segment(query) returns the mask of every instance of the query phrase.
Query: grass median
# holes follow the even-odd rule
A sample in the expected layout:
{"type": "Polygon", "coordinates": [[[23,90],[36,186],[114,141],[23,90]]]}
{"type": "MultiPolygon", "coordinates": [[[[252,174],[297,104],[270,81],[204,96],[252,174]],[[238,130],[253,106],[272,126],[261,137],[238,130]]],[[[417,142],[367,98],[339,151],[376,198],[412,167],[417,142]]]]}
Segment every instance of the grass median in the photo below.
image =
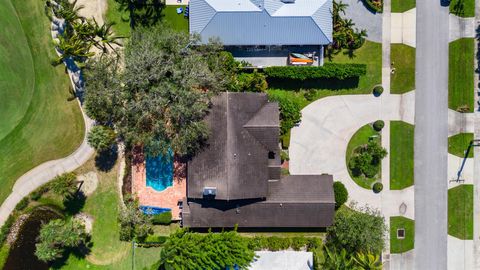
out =
{"type": "Polygon", "coordinates": [[[415,224],[414,220],[400,216],[390,216],[390,253],[394,254],[395,253],[403,253],[410,250],[414,249],[415,228],[415,224]],[[397,229],[404,229],[405,235],[404,233],[404,238],[398,238],[397,233],[397,229]]]}
{"type": "Polygon", "coordinates": [[[402,121],[391,121],[390,126],[390,190],[398,190],[406,188],[414,184],[414,126],[402,121]]]}
{"type": "Polygon", "coordinates": [[[457,238],[465,240],[473,239],[473,185],[469,184],[470,185],[465,184],[452,188],[448,190],[448,234],[457,238]]]}
{"type": "Polygon", "coordinates": [[[473,112],[474,106],[474,38],[463,38],[452,42],[449,45],[449,79],[448,83],[449,95],[449,108],[453,110],[468,112],[473,112]]]}

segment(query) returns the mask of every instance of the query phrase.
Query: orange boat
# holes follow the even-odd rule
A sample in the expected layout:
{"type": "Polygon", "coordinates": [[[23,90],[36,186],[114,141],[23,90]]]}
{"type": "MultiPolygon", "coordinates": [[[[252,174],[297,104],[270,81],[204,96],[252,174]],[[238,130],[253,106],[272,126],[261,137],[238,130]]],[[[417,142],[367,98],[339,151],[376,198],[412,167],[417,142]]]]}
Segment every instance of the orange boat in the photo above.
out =
{"type": "Polygon", "coordinates": [[[313,64],[314,60],[302,54],[296,53],[290,53],[289,56],[289,60],[290,64],[295,65],[306,65],[313,64]]]}

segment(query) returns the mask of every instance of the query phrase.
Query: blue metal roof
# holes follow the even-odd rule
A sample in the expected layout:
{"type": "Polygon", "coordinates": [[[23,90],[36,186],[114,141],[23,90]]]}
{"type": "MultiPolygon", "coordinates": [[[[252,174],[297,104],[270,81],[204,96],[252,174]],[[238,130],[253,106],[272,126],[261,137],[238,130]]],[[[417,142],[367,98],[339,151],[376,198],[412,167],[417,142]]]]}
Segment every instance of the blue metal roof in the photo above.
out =
{"type": "Polygon", "coordinates": [[[330,11],[332,7],[332,0],[297,0],[293,3],[285,3],[279,0],[190,0],[190,33],[199,33],[205,43],[211,37],[219,37],[224,45],[322,45],[332,43],[332,19],[330,11]]]}

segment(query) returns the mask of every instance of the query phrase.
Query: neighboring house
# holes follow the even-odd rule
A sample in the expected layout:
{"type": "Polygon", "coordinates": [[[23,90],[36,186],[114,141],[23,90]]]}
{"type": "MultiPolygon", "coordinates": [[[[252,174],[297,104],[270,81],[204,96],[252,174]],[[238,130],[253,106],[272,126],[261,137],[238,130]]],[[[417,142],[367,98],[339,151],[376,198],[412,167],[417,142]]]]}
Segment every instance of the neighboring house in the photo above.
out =
{"type": "Polygon", "coordinates": [[[190,0],[190,16],[189,21],[191,34],[199,33],[204,43],[210,39],[218,37],[225,46],[237,46],[232,48],[232,53],[247,57],[272,57],[287,56],[288,52],[307,53],[315,52],[318,57],[323,58],[323,45],[328,45],[333,41],[332,34],[333,29],[331,12],[332,6],[332,0],[190,0]]]}
{"type": "Polygon", "coordinates": [[[269,102],[266,94],[254,93],[223,93],[212,99],[213,105],[206,119],[211,131],[206,147],[187,164],[187,197],[183,202],[182,218],[183,226],[195,228],[224,227],[242,227],[255,228],[326,227],[332,224],[334,212],[333,180],[331,175],[294,175],[282,176],[279,143],[279,110],[277,102],[269,102]]]}

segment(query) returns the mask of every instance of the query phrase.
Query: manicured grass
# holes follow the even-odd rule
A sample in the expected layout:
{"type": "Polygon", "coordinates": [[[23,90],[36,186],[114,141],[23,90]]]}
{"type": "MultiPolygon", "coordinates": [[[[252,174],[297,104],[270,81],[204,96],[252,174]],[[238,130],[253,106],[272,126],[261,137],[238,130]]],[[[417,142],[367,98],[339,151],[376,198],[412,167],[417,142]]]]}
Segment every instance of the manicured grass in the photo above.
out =
{"type": "Polygon", "coordinates": [[[188,33],[189,29],[189,21],[186,17],[185,19],[183,12],[182,14],[177,14],[176,11],[177,8],[182,7],[185,11],[185,6],[170,6],[170,5],[165,7],[162,13],[164,16],[163,20],[165,24],[169,25],[170,26],[174,29],[178,31],[182,31],[183,32],[188,33]]]}
{"type": "Polygon", "coordinates": [[[0,17],[0,26],[2,26],[2,35],[0,35],[0,131],[0,140],[15,128],[21,120],[26,112],[31,100],[34,88],[35,79],[32,56],[24,33],[20,22],[16,15],[15,10],[10,1],[2,1],[0,4],[0,9],[3,13],[0,17]]]}
{"type": "Polygon", "coordinates": [[[459,107],[468,106],[468,112],[473,112],[474,106],[474,38],[464,38],[454,41],[449,44],[449,109],[457,110],[459,107]]]}
{"type": "MultiPolygon", "coordinates": [[[[282,83],[271,85],[267,92],[286,96],[290,99],[294,99],[300,104],[302,108],[314,101],[325,97],[339,95],[370,94],[375,86],[381,84],[381,44],[372,42],[366,41],[364,45],[355,52],[355,56],[353,58],[349,58],[347,54],[341,53],[333,57],[332,62],[339,63],[362,63],[367,64],[367,75],[361,77],[357,83],[353,86],[345,86],[317,80],[313,85],[307,86],[298,85],[297,82],[288,84],[282,83]],[[309,91],[314,91],[314,97],[308,100],[303,96],[309,91]]],[[[329,61],[327,58],[325,61],[329,61]]]]}
{"type": "Polygon", "coordinates": [[[416,1],[414,0],[392,0],[391,3],[391,12],[394,13],[402,13],[416,7],[416,1]]]}
{"type": "Polygon", "coordinates": [[[395,68],[395,73],[391,75],[391,93],[396,94],[401,94],[415,89],[415,48],[402,44],[391,44],[391,63],[393,64],[393,68],[395,68]]]}
{"type": "MultiPolygon", "coordinates": [[[[113,0],[108,0],[108,8],[105,16],[107,21],[115,24],[113,27],[114,31],[119,35],[128,37],[131,33],[129,12],[124,9],[117,1],[113,0]]],[[[178,31],[182,31],[188,33],[189,26],[188,25],[188,19],[184,17],[184,14],[176,14],[176,8],[181,7],[185,10],[186,5],[180,6],[164,6],[161,19],[163,23],[178,31]]]]}
{"type": "Polygon", "coordinates": [[[414,249],[415,224],[414,220],[399,216],[390,216],[390,253],[402,253],[414,249]],[[397,229],[401,228],[405,229],[405,239],[397,239],[397,229]]]}
{"type": "Polygon", "coordinates": [[[463,17],[475,17],[475,0],[451,0],[450,2],[449,9],[450,7],[450,12],[458,16],[463,17]]]}
{"type": "MultiPolygon", "coordinates": [[[[366,189],[371,190],[373,183],[377,181],[378,177],[368,178],[361,176],[357,177],[353,175],[351,171],[348,167],[349,161],[353,154],[355,149],[360,146],[368,143],[370,137],[375,135],[380,136],[380,133],[374,130],[370,124],[367,124],[359,129],[352,137],[349,142],[347,147],[346,158],[346,165],[348,169],[350,175],[355,182],[360,186],[366,189]]],[[[378,138],[379,142],[380,144],[382,140],[378,138]]],[[[381,169],[380,172],[381,174],[381,169]]]]}
{"type": "Polygon", "coordinates": [[[456,237],[460,239],[473,239],[473,185],[461,185],[454,188],[448,189],[448,233],[452,236],[456,237]]]}
{"type": "Polygon", "coordinates": [[[126,37],[130,36],[130,31],[129,12],[124,10],[124,9],[117,1],[113,0],[107,0],[108,7],[106,13],[105,12],[106,21],[110,23],[114,23],[113,29],[117,35],[126,37]]]}
{"type": "MultiPolygon", "coordinates": [[[[448,138],[448,151],[449,153],[459,157],[464,158],[465,154],[465,152],[468,148],[469,144],[473,139],[473,133],[461,133],[456,135],[455,135],[448,138]]],[[[472,147],[469,153],[468,158],[473,158],[474,154],[473,148],[472,147]]]]}
{"type": "MultiPolygon", "coordinates": [[[[131,243],[123,242],[119,240],[119,226],[117,220],[120,203],[120,198],[118,193],[117,176],[118,166],[116,166],[107,173],[98,171],[94,165],[94,161],[92,159],[78,170],[76,174],[81,174],[93,171],[97,173],[99,180],[99,185],[96,191],[92,195],[88,196],[82,211],[92,216],[94,220],[92,234],[93,247],[91,249],[91,253],[85,258],[81,259],[71,255],[62,269],[131,269],[132,261],[132,247],[131,243]]],[[[135,259],[136,269],[142,269],[151,265],[156,262],[159,257],[160,252],[160,248],[135,248],[135,259]]]]}
{"type": "MultiPolygon", "coordinates": [[[[16,38],[14,46],[18,46],[22,50],[26,37],[28,48],[31,52],[31,61],[33,61],[33,78],[29,74],[28,69],[25,74],[16,75],[22,76],[22,80],[34,82],[34,89],[24,91],[30,91],[31,99],[25,97],[24,101],[28,108],[13,130],[0,140],[0,182],[3,186],[0,190],[0,202],[4,201],[9,194],[14,183],[21,175],[36,166],[46,161],[66,156],[79,146],[84,136],[84,123],[76,100],[68,101],[70,83],[62,65],[55,68],[50,65],[50,59],[55,56],[50,33],[50,24],[44,13],[44,2],[35,0],[15,0],[11,2],[15,8],[16,14],[11,15],[12,9],[6,9],[6,5],[4,0],[0,6],[5,9],[2,13],[3,16],[18,16],[23,30],[14,34],[25,36],[16,38]]],[[[15,66],[23,63],[15,63],[17,56],[9,54],[7,61],[12,61],[15,66]]],[[[10,85],[1,83],[0,96],[9,91],[3,87],[10,85]]],[[[2,123],[9,115],[0,114],[2,123]]],[[[18,107],[26,106],[10,99],[18,107]]],[[[27,60],[26,64],[32,65],[27,60]]]]}
{"type": "Polygon", "coordinates": [[[390,190],[400,190],[413,185],[414,181],[414,126],[402,121],[390,121],[390,190]]]}

